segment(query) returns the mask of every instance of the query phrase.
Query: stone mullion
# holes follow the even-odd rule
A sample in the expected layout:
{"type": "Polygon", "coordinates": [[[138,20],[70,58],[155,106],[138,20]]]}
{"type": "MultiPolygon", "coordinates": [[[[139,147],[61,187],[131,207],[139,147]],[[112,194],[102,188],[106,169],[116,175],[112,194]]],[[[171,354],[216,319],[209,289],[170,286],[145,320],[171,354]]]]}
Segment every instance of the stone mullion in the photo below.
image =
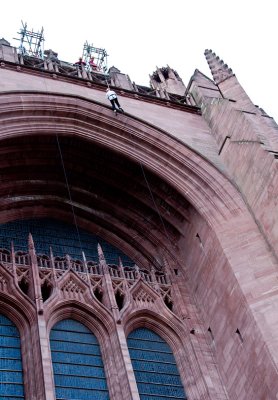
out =
{"type": "MultiPolygon", "coordinates": [[[[121,323],[119,309],[115,297],[112,281],[101,246],[99,244],[98,249],[99,260],[103,273],[104,284],[109,304],[111,310],[115,321],[115,335],[111,341],[112,346],[114,346],[114,350],[110,349],[113,353],[115,357],[115,361],[117,365],[117,370],[118,380],[122,389],[121,400],[140,400],[135,378],[131,362],[124,330],[121,323]]],[[[120,261],[120,270],[123,277],[124,285],[124,289],[128,290],[122,263],[120,261]]],[[[114,388],[116,392],[119,388],[114,388]]]]}
{"type": "Polygon", "coordinates": [[[107,307],[111,310],[115,320],[117,321],[119,317],[119,309],[115,298],[113,286],[112,281],[106,261],[101,247],[98,243],[98,248],[99,262],[103,272],[103,276],[104,288],[106,291],[106,301],[108,302],[107,307]]]}
{"type": "Polygon", "coordinates": [[[120,349],[120,353],[119,355],[121,366],[124,366],[124,368],[119,369],[118,374],[121,381],[127,381],[128,389],[124,392],[124,396],[121,400],[140,400],[140,398],[133,369],[132,364],[130,357],[128,348],[127,341],[124,330],[122,325],[119,320],[115,325],[116,327],[116,331],[118,342],[120,349]]]}
{"type": "MultiPolygon", "coordinates": [[[[123,328],[119,319],[120,315],[118,306],[116,302],[112,281],[107,265],[104,258],[100,257],[100,262],[104,272],[104,283],[107,293],[110,304],[111,311],[112,311],[115,322],[115,326],[118,344],[117,349],[115,349],[115,355],[117,355],[117,352],[119,357],[115,356],[116,359],[117,359],[121,366],[118,371],[120,381],[126,381],[129,390],[124,390],[122,396],[122,400],[140,400],[136,382],[128,349],[127,342],[123,328]],[[118,345],[120,349],[120,355],[118,349],[118,345]]],[[[125,283],[124,287],[128,286],[125,283]]]]}
{"type": "MultiPolygon", "coordinates": [[[[132,364],[130,357],[127,342],[126,336],[123,327],[120,322],[116,324],[117,333],[123,361],[130,391],[130,396],[125,399],[138,400],[140,399],[132,364]]],[[[129,298],[129,286],[125,275],[124,268],[121,259],[119,263],[121,273],[123,280],[123,286],[125,293],[126,300],[129,298]]]]}
{"type": "Polygon", "coordinates": [[[119,268],[120,272],[123,282],[123,287],[125,299],[125,302],[129,300],[129,286],[126,277],[123,264],[121,259],[119,259],[119,268]]]}
{"type": "Polygon", "coordinates": [[[156,278],[155,271],[155,269],[152,265],[151,269],[151,273],[152,283],[155,290],[160,294],[161,294],[161,289],[159,284],[156,278]]]}
{"type": "Polygon", "coordinates": [[[16,268],[15,259],[15,255],[14,244],[12,241],[11,246],[11,255],[12,269],[14,277],[15,284],[18,286],[18,282],[16,268]]]}
{"type": "Polygon", "coordinates": [[[52,270],[53,276],[53,283],[54,289],[55,291],[59,290],[56,288],[58,287],[57,284],[57,276],[54,262],[54,258],[51,246],[50,248],[50,265],[52,270]]]}
{"type": "Polygon", "coordinates": [[[43,383],[42,381],[44,390],[43,399],[48,400],[55,400],[55,389],[53,376],[52,372],[52,368],[51,355],[47,331],[46,326],[46,322],[44,317],[43,302],[41,291],[41,285],[38,267],[36,254],[34,245],[33,240],[31,234],[29,236],[29,252],[31,268],[31,275],[35,298],[35,304],[37,312],[37,329],[34,330],[34,335],[38,335],[41,359],[37,360],[38,368],[42,368],[43,383]]]}

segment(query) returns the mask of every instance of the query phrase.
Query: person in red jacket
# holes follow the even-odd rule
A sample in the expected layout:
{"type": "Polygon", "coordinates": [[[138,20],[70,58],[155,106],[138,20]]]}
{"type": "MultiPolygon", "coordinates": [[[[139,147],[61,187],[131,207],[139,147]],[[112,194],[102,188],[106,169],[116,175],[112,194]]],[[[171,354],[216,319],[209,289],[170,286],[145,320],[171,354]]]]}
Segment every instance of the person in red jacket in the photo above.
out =
{"type": "Polygon", "coordinates": [[[92,71],[94,71],[98,69],[98,65],[94,62],[94,57],[91,57],[89,63],[90,66],[92,71]]]}
{"type": "Polygon", "coordinates": [[[78,58],[80,59],[74,64],[78,67],[76,68],[82,69],[82,65],[85,66],[86,64],[82,59],[82,57],[78,58]]]}

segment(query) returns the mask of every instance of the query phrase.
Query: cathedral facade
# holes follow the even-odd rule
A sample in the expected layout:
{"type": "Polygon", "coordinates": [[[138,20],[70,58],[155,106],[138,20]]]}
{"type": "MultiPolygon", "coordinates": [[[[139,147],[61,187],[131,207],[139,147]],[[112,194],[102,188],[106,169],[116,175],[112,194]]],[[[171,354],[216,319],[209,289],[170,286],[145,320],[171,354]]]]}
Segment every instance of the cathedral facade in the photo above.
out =
{"type": "Polygon", "coordinates": [[[278,127],[273,119],[251,101],[231,69],[210,50],[204,52],[213,76],[210,79],[197,69],[186,87],[176,71],[169,67],[159,68],[150,76],[150,88],[137,85],[115,67],[106,72],[94,70],[85,63],[78,66],[59,60],[58,54],[49,49],[41,59],[20,53],[2,38],[0,45],[0,399],[53,400],[140,400],[278,400],[278,234],[277,191],[278,127]],[[107,85],[116,92],[125,113],[114,114],[105,95],[107,85]]]}

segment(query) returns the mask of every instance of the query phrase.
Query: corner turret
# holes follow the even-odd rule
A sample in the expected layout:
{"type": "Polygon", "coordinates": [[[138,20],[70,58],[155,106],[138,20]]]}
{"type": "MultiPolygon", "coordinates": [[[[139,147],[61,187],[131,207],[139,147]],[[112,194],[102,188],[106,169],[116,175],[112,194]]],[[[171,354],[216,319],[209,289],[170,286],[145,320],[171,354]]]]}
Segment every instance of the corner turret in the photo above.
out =
{"type": "Polygon", "coordinates": [[[166,91],[167,93],[181,95],[182,97],[185,93],[186,88],[182,80],[179,76],[177,72],[168,66],[167,67],[157,68],[155,72],[150,76],[150,86],[154,89],[158,91],[166,91]]]}

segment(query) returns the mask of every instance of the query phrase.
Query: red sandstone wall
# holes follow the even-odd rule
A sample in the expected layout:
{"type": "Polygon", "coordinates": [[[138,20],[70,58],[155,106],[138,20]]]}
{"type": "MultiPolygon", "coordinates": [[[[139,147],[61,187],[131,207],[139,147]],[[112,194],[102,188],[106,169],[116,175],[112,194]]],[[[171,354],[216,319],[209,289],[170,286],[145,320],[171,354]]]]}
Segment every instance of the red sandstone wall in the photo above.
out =
{"type": "Polygon", "coordinates": [[[231,177],[239,188],[261,228],[264,235],[277,257],[278,257],[278,204],[277,200],[278,194],[278,163],[277,159],[278,143],[278,128],[273,122],[271,118],[244,112],[236,109],[236,105],[232,104],[226,100],[222,100],[213,102],[207,106],[204,115],[209,122],[211,128],[219,147],[220,156],[227,169],[227,172],[231,177]]]}
{"type": "MultiPolygon", "coordinates": [[[[203,358],[206,359],[205,347],[200,344],[206,331],[208,340],[212,340],[206,330],[210,327],[214,336],[214,344],[212,344],[218,365],[228,389],[230,398],[246,400],[256,398],[269,400],[274,399],[278,390],[273,359],[278,365],[277,336],[274,331],[278,325],[274,306],[278,304],[274,286],[276,266],[255,224],[246,211],[236,219],[230,214],[226,214],[226,220],[230,220],[215,228],[216,235],[192,209],[191,224],[186,230],[186,237],[180,244],[183,250],[182,257],[185,268],[185,279],[189,280],[193,298],[198,306],[204,322],[204,330],[201,326],[202,339],[196,331],[196,340],[202,350],[203,358]],[[242,337],[236,333],[238,328],[242,337]],[[196,237],[197,232],[202,243],[196,237]]],[[[165,107],[122,95],[120,99],[123,107],[134,115],[165,130],[189,144],[193,144],[209,158],[217,157],[216,147],[206,124],[199,115],[165,107]],[[164,117],[167,109],[167,118],[164,117]]],[[[101,90],[58,81],[54,78],[41,79],[41,77],[28,75],[24,80],[20,71],[13,72],[2,69],[0,73],[1,90],[33,90],[64,93],[78,95],[108,105],[101,90]]],[[[208,202],[216,202],[215,192],[211,194],[210,189],[214,183],[212,175],[206,176],[204,172],[197,171],[207,179],[202,188],[202,207],[206,210],[208,202]]],[[[196,177],[194,176],[190,194],[183,192],[184,196],[189,198],[201,191],[200,187],[194,187],[196,177]]],[[[224,221],[226,206],[224,202],[221,210],[216,207],[212,212],[221,214],[218,221],[224,221]]],[[[125,116],[118,116],[119,129],[124,126],[125,116]]],[[[229,194],[235,195],[227,181],[223,180],[229,194]]],[[[190,176],[193,176],[194,164],[190,176]]],[[[161,146],[162,138],[158,138],[161,146]]],[[[222,188],[221,195],[225,197],[222,188]]],[[[196,156],[197,162],[202,163],[196,156]]]]}
{"type": "MultiPolygon", "coordinates": [[[[125,92],[119,89],[118,92],[120,102],[123,108],[128,114],[141,119],[168,132],[194,149],[210,160],[221,169],[222,167],[217,152],[217,147],[213,137],[211,135],[207,124],[201,115],[192,113],[179,109],[171,108],[167,107],[167,118],[165,118],[166,107],[153,102],[146,102],[136,94],[125,96],[125,92]]],[[[0,68],[0,94],[9,91],[35,91],[52,92],[80,96],[90,100],[98,102],[106,106],[111,106],[105,95],[105,87],[101,90],[97,88],[85,86],[83,82],[70,83],[58,78],[54,78],[50,75],[41,74],[37,75],[26,74],[20,71],[14,71],[0,68]]]]}
{"type": "MultiPolygon", "coordinates": [[[[182,255],[184,259],[184,273],[203,320],[207,338],[210,343],[215,355],[218,367],[225,383],[230,399],[245,400],[262,399],[273,400],[277,398],[278,390],[277,372],[260,331],[258,329],[255,320],[248,303],[239,286],[238,281],[240,274],[249,273],[248,269],[242,264],[241,271],[236,277],[215,235],[209,227],[196,212],[192,211],[191,218],[191,224],[187,226],[185,239],[180,243],[183,250],[182,255]],[[207,330],[211,328],[211,333],[207,330]]],[[[250,278],[249,284],[251,292],[252,282],[250,278]]]]}

